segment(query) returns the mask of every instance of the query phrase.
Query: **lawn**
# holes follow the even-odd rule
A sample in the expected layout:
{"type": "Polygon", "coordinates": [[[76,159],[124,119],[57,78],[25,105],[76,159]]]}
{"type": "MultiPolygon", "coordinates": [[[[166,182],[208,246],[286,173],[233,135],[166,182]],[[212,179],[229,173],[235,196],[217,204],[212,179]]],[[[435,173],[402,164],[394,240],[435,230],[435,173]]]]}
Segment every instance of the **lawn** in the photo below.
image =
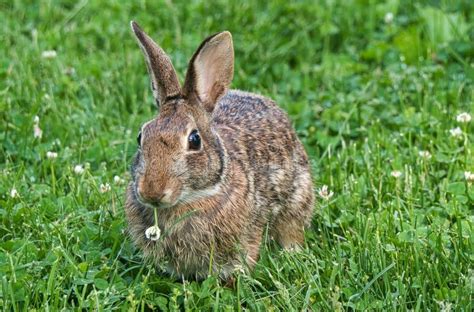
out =
{"type": "Polygon", "coordinates": [[[384,3],[373,0],[327,1],[118,1],[14,1],[0,0],[0,173],[0,307],[7,311],[38,310],[248,310],[319,310],[472,311],[474,294],[474,121],[468,121],[474,112],[474,1],[390,1],[384,3]],[[230,30],[233,35],[236,62],[233,88],[246,90],[272,97],[288,112],[310,157],[317,201],[312,226],[307,230],[305,247],[299,252],[284,252],[267,239],[255,271],[236,272],[236,287],[227,289],[214,275],[202,282],[177,282],[161,275],[160,269],[149,265],[127,237],[123,206],[130,161],[136,150],[136,136],[142,124],[157,115],[142,55],[128,24],[133,18],[168,52],[182,80],[190,57],[203,38],[220,30],[230,30]]]}

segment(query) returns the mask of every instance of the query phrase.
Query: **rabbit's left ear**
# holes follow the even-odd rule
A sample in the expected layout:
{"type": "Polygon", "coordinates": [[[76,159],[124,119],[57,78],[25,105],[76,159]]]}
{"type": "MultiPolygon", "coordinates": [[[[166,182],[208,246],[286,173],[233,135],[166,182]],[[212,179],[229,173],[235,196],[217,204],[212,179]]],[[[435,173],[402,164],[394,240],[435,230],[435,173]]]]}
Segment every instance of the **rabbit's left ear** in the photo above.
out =
{"type": "Polygon", "coordinates": [[[234,67],[234,53],[231,32],[225,31],[209,37],[204,40],[191,59],[188,69],[184,85],[183,92],[186,96],[196,96],[198,100],[202,103],[205,109],[211,114],[217,102],[228,90],[233,79],[234,67]]]}

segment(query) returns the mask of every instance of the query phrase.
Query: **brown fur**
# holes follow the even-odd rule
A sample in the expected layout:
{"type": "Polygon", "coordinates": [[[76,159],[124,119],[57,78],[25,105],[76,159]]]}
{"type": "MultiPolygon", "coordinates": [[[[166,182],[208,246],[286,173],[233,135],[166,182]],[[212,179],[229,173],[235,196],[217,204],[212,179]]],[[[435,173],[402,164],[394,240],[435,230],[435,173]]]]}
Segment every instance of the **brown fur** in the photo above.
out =
{"type": "MultiPolygon", "coordinates": [[[[304,241],[304,227],[310,223],[313,209],[313,188],[307,156],[291,125],[287,115],[271,100],[258,95],[239,91],[228,91],[233,73],[233,51],[230,33],[223,32],[206,39],[191,60],[183,90],[173,97],[158,95],[161,106],[160,115],[143,126],[141,145],[132,166],[132,181],[128,188],[125,210],[132,239],[145,255],[158,263],[165,260],[171,273],[188,278],[205,278],[210,270],[226,280],[237,265],[246,264],[252,268],[258,259],[259,251],[265,228],[269,226],[270,234],[285,248],[299,247],[304,241]],[[153,208],[158,209],[158,223],[163,236],[157,241],[146,240],[145,230],[154,224],[153,208]],[[187,139],[193,129],[198,129],[203,146],[198,150],[188,150],[187,139]]],[[[161,70],[151,68],[150,73],[158,73],[152,80],[160,81],[160,75],[167,77],[174,75],[166,72],[173,69],[168,58],[160,58],[159,63],[146,61],[153,66],[159,66],[161,70]]],[[[141,43],[146,58],[156,52],[146,50],[157,47],[156,43],[146,45],[141,43]]],[[[148,38],[137,25],[133,27],[139,41],[148,38]]],[[[166,88],[159,94],[170,94],[166,88]]]]}

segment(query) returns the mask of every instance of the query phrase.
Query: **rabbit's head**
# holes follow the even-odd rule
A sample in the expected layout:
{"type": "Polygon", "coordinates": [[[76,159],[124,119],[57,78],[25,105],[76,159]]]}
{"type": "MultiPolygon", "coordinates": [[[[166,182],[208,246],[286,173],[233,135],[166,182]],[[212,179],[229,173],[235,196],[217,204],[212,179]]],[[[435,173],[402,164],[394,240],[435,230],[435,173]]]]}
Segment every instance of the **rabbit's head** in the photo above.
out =
{"type": "Polygon", "coordinates": [[[177,75],[169,58],[165,53],[136,23],[132,21],[131,26],[144,55],[150,78],[152,91],[159,110],[159,116],[143,125],[137,137],[138,151],[132,166],[133,181],[131,189],[135,198],[144,205],[165,208],[173,206],[179,202],[190,202],[197,198],[217,193],[226,161],[225,154],[218,136],[213,130],[210,123],[213,110],[220,97],[227,92],[233,76],[234,55],[231,34],[227,32],[218,33],[204,40],[191,59],[183,87],[179,83],[177,75]]]}

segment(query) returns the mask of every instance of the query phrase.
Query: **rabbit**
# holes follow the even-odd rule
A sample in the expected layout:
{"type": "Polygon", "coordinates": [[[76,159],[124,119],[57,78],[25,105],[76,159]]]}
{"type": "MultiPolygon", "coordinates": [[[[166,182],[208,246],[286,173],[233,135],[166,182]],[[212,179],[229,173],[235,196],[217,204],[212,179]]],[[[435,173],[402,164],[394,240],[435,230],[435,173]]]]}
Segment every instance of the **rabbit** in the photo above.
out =
{"type": "Polygon", "coordinates": [[[158,116],[142,126],[137,138],[138,149],[131,167],[132,180],[127,187],[125,209],[129,233],[134,244],[155,264],[166,263],[166,271],[177,278],[203,280],[212,272],[224,281],[230,279],[236,269],[254,269],[263,239],[266,233],[285,249],[301,248],[304,242],[304,229],[309,226],[313,215],[314,192],[308,157],[292,126],[287,114],[270,99],[256,94],[230,89],[234,68],[234,53],[231,32],[225,31],[215,34],[204,40],[191,58],[183,86],[181,86],[169,57],[133,20],[131,27],[145,58],[154,98],[159,110],[158,116]],[[144,232],[154,224],[155,209],[159,228],[162,234],[159,240],[148,240],[144,232]]]}

